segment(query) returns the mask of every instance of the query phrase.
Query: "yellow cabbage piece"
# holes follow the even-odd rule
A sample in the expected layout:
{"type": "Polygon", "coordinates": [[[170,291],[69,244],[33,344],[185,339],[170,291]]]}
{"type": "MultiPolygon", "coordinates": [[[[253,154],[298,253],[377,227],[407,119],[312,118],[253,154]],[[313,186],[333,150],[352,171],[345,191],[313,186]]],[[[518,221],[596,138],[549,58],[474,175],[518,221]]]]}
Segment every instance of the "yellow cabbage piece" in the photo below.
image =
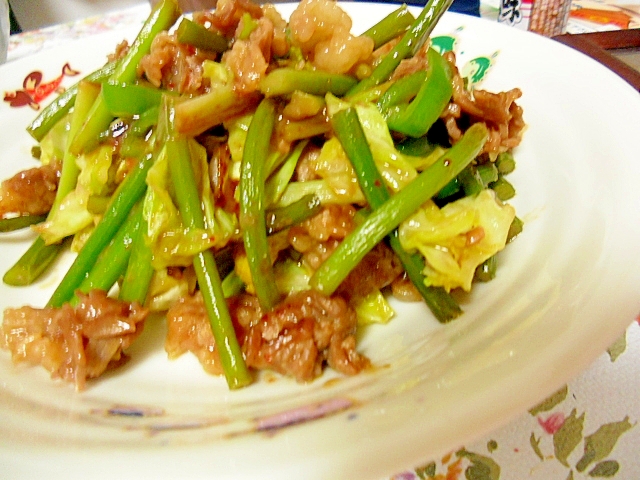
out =
{"type": "Polygon", "coordinates": [[[429,286],[442,286],[448,291],[459,287],[469,292],[476,267],[505,247],[508,232],[515,215],[515,209],[511,206],[500,202],[492,190],[483,190],[480,194],[452,202],[440,209],[431,201],[426,204],[411,217],[400,225],[399,236],[403,247],[410,251],[418,250],[424,257],[427,263],[424,272],[426,278],[425,283],[429,286]]]}

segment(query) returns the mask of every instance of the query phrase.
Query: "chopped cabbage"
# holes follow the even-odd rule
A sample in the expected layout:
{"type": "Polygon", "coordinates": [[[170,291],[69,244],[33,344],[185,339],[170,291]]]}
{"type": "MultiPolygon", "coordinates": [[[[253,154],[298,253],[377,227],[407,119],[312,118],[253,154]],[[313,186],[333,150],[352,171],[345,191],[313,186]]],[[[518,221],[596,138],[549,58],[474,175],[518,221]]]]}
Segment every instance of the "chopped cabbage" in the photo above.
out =
{"type": "Polygon", "coordinates": [[[237,217],[233,214],[214,207],[210,190],[209,174],[202,169],[206,167],[206,150],[194,140],[190,140],[190,145],[195,176],[198,181],[205,212],[206,229],[186,229],[183,224],[177,207],[174,201],[169,175],[168,158],[163,150],[147,174],[148,189],[144,201],[143,212],[147,225],[147,241],[152,248],[154,267],[160,269],[169,266],[185,266],[191,264],[193,255],[213,247],[221,247],[227,244],[230,239],[239,235],[237,217]]]}
{"type": "Polygon", "coordinates": [[[357,316],[358,325],[366,325],[376,323],[386,324],[394,317],[395,312],[389,303],[387,299],[380,290],[376,289],[364,297],[352,299],[352,304],[357,316]]]}
{"type": "Polygon", "coordinates": [[[92,225],[96,219],[94,214],[89,211],[88,206],[90,197],[98,197],[110,194],[114,187],[112,179],[112,160],[113,150],[110,145],[105,145],[77,158],[77,162],[80,169],[76,188],[66,195],[56,210],[52,210],[46,222],[36,228],[47,244],[57,243],[64,238],[75,234],[92,225]]]}
{"type": "Polygon", "coordinates": [[[472,197],[466,197],[446,205],[441,210],[431,201],[400,225],[399,236],[402,246],[409,251],[418,250],[426,259],[425,282],[428,286],[442,286],[448,291],[459,287],[469,292],[476,267],[505,247],[509,228],[515,216],[515,210],[511,205],[500,203],[492,190],[487,189],[472,197]]]}

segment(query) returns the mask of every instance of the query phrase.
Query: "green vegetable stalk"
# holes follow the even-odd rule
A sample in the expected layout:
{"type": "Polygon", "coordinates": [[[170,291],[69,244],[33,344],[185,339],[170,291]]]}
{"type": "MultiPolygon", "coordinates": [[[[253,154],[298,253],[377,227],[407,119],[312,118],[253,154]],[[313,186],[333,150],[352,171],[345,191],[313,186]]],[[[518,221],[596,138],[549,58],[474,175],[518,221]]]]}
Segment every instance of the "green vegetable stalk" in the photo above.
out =
{"type": "MultiPolygon", "coordinates": [[[[181,13],[176,0],[164,0],[156,4],[125,56],[118,62],[117,66],[109,80],[120,83],[133,83],[136,79],[138,65],[143,56],[147,54],[156,35],[162,31],[170,28],[179,17],[181,13]]],[[[100,96],[94,104],[84,124],[71,143],[70,150],[74,155],[78,155],[93,148],[97,143],[101,133],[106,130],[113,116],[100,96]]]]}
{"type": "Polygon", "coordinates": [[[58,307],[72,298],[76,289],[84,279],[87,274],[93,267],[99,255],[113,237],[127,217],[132,208],[142,197],[146,189],[146,175],[153,162],[153,155],[146,155],[127,176],[114,195],[109,208],[95,228],[75,259],[70,268],[54,292],[48,303],[52,307],[58,307]]]}
{"type": "Polygon", "coordinates": [[[263,94],[268,97],[279,96],[293,93],[296,90],[315,95],[323,95],[330,93],[340,96],[344,94],[358,82],[353,76],[342,74],[336,74],[315,70],[299,70],[291,68],[278,68],[269,73],[261,82],[260,89],[263,94]]]}
{"type": "Polygon", "coordinates": [[[241,176],[239,185],[240,203],[240,214],[239,219],[243,234],[244,244],[250,271],[256,294],[263,310],[268,311],[274,307],[279,299],[279,293],[276,286],[267,239],[265,212],[265,188],[267,161],[271,137],[275,123],[275,106],[272,100],[264,99],[257,108],[248,130],[244,150],[241,171],[245,173],[241,176]]]}
{"type": "Polygon", "coordinates": [[[347,92],[347,96],[350,97],[362,92],[370,89],[389,79],[390,77],[402,60],[415,54],[428,38],[438,21],[451,4],[453,0],[429,0],[423,8],[420,14],[416,19],[397,45],[389,52],[375,68],[370,76],[361,81],[347,92]]]}
{"type": "MultiPolygon", "coordinates": [[[[42,237],[38,236],[31,246],[5,274],[3,280],[5,284],[13,286],[26,286],[34,282],[49,266],[62,250],[62,242],[47,245],[42,237]]],[[[86,115],[99,93],[99,86],[92,83],[81,81],[76,90],[75,104],[69,129],[69,140],[79,130],[86,115]]],[[[57,210],[67,194],[75,188],[79,172],[75,157],[69,153],[69,141],[64,154],[60,178],[53,205],[47,218],[51,218],[53,212],[57,210]]]]}
{"type": "Polygon", "coordinates": [[[116,68],[117,62],[111,62],[88,75],[74,85],[67,89],[41,111],[38,115],[27,127],[27,131],[36,141],[40,142],[51,129],[56,124],[67,114],[75,104],[79,86],[81,82],[96,83],[102,83],[111,77],[116,68]]]}
{"type": "Polygon", "coordinates": [[[137,302],[143,306],[146,301],[148,291],[154,272],[152,261],[152,252],[150,248],[146,243],[145,238],[147,231],[147,221],[142,221],[136,234],[132,236],[131,252],[120,290],[119,295],[120,300],[131,302],[137,302]]]}
{"type": "MultiPolygon", "coordinates": [[[[108,292],[123,274],[125,272],[131,253],[131,245],[135,237],[137,237],[142,221],[142,203],[138,202],[126,219],[113,238],[100,254],[94,265],[79,286],[77,290],[83,293],[88,293],[92,290],[97,289],[108,292]]],[[[77,304],[78,298],[74,295],[70,301],[71,304],[77,304]]]]}
{"type": "Polygon", "coordinates": [[[366,31],[361,35],[371,38],[374,42],[374,49],[376,49],[405,32],[411,26],[415,19],[405,4],[404,4],[392,12],[366,31]]]}
{"type": "MultiPolygon", "coordinates": [[[[371,208],[375,210],[383,205],[391,196],[379,171],[376,166],[357,114],[352,106],[337,112],[330,118],[337,136],[340,141],[356,172],[360,186],[371,208]]],[[[402,263],[406,273],[438,320],[442,322],[446,322],[460,315],[462,311],[453,298],[443,288],[429,287],[425,285],[423,276],[424,262],[420,254],[411,254],[404,250],[400,243],[396,229],[388,237],[390,245],[402,263]]]]}
{"type": "MultiPolygon", "coordinates": [[[[240,388],[252,383],[252,377],[246,366],[234,329],[231,317],[226,302],[219,273],[211,250],[205,250],[194,257],[193,264],[211,326],[215,342],[228,386],[232,389],[240,388]]],[[[204,229],[205,223],[197,186],[192,167],[189,148],[187,139],[175,131],[174,126],[169,122],[169,138],[165,145],[166,153],[170,159],[169,166],[179,210],[185,227],[189,229],[204,229]]],[[[176,118],[169,100],[167,118],[171,119],[176,118]]]]}
{"type": "Polygon", "coordinates": [[[332,294],[351,271],[377,243],[390,233],[419,207],[432,197],[474,159],[481,150],[488,137],[488,130],[484,124],[479,123],[471,126],[459,141],[445,154],[409,184],[372,212],[366,220],[350,233],[333,253],[316,271],[310,281],[312,287],[327,295],[332,294]]]}

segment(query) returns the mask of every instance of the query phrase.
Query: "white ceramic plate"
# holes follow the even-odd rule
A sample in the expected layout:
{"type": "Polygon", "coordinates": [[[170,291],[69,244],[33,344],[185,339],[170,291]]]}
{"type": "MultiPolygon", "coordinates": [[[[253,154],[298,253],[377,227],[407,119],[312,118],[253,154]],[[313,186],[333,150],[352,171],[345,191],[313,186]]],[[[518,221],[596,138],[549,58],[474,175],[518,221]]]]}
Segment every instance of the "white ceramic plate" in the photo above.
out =
{"type": "MultiPolygon", "coordinates": [[[[494,60],[482,87],[494,91],[520,87],[524,93],[521,102],[529,128],[516,154],[518,165],[511,179],[519,192],[513,203],[526,224],[524,232],[500,257],[501,265],[496,281],[478,286],[465,305],[466,315],[443,328],[419,304],[399,307],[400,315],[387,326],[366,331],[360,347],[381,368],[350,379],[329,374],[306,386],[275,377],[240,391],[229,392],[223,380],[205,375],[192,356],[169,362],[162,349],[163,324],[149,325],[126,368],[93,382],[79,395],[68,385],[50,380],[44,369],[13,366],[7,352],[0,352],[0,462],[5,478],[240,478],[383,478],[456,448],[502,424],[551,393],[597,358],[640,312],[640,163],[640,96],[631,87],[592,60],[550,40],[478,19],[447,13],[435,33],[453,35],[461,66],[482,55],[494,60]]],[[[0,69],[0,92],[18,89],[31,70],[42,70],[45,80],[57,77],[64,62],[85,73],[99,66],[123,35],[119,33],[89,38],[6,65],[0,69]]],[[[28,153],[33,143],[23,129],[34,114],[33,110],[0,104],[1,178],[34,164],[28,153]]],[[[21,290],[0,286],[1,306],[43,305],[64,272],[69,256],[35,286],[21,290]]],[[[384,4],[344,4],[355,20],[355,31],[362,31],[395,7],[384,4]]],[[[3,272],[33,239],[26,232],[2,236],[0,264],[3,272]]]]}

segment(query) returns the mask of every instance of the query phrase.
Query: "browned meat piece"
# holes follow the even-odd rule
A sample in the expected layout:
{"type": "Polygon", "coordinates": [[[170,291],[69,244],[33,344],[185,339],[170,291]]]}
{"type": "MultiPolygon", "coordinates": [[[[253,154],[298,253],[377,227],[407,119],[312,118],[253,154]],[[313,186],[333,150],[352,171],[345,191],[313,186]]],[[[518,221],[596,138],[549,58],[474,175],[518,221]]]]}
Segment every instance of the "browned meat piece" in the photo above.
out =
{"type": "Polygon", "coordinates": [[[126,55],[130,48],[127,40],[124,40],[118,44],[115,51],[107,56],[107,61],[112,62],[116,61],[122,58],[126,55]]]}
{"type": "MultiPolygon", "coordinates": [[[[223,54],[223,62],[227,64],[234,74],[234,85],[239,93],[250,93],[256,91],[259,87],[260,83],[266,72],[271,58],[271,49],[274,33],[273,23],[266,16],[257,20],[257,25],[246,40],[237,38],[231,49],[223,54]]],[[[237,28],[242,30],[242,22],[237,28]]]]}
{"type": "MultiPolygon", "coordinates": [[[[341,373],[352,375],[369,366],[369,360],[356,351],[355,333],[357,320],[355,313],[341,297],[326,297],[314,291],[305,291],[290,296],[268,314],[262,315],[256,296],[243,295],[230,299],[230,307],[248,367],[262,370],[272,370],[295,378],[299,381],[309,381],[319,376],[325,363],[341,373]]],[[[200,361],[206,371],[216,374],[222,373],[201,294],[184,298],[170,309],[167,316],[168,332],[165,347],[172,359],[188,351],[192,352],[200,361]]]]}
{"type": "Polygon", "coordinates": [[[464,129],[459,125],[466,125],[481,122],[486,124],[490,133],[489,139],[482,150],[487,153],[500,153],[511,149],[520,144],[525,125],[522,108],[514,102],[521,97],[522,92],[517,88],[504,92],[494,93],[476,89],[472,91],[467,90],[456,66],[456,60],[454,52],[448,52],[444,55],[454,72],[453,83],[453,96],[452,101],[443,115],[450,139],[454,143],[462,136],[464,129]]]}
{"type": "Polygon", "coordinates": [[[383,243],[378,243],[362,260],[350,273],[340,286],[337,292],[349,297],[363,297],[370,293],[376,289],[381,289],[391,284],[404,271],[401,263],[391,249],[383,243]]]}
{"type": "Polygon", "coordinates": [[[271,369],[286,375],[292,376],[299,381],[310,381],[320,375],[325,361],[332,369],[351,376],[370,366],[369,360],[357,352],[355,336],[357,321],[356,314],[341,296],[327,297],[315,291],[310,290],[292,294],[268,314],[262,315],[256,302],[240,300],[241,304],[235,310],[236,317],[245,329],[242,348],[248,365],[258,369],[271,369]]]}
{"type": "Polygon", "coordinates": [[[326,205],[318,214],[300,224],[289,229],[288,238],[291,245],[297,251],[303,254],[303,261],[313,269],[317,269],[322,262],[335,250],[340,242],[354,227],[353,219],[356,211],[352,205],[326,205]]]}
{"type": "Polygon", "coordinates": [[[87,295],[79,294],[79,302],[75,308],[67,304],[59,308],[47,308],[39,309],[26,306],[21,308],[5,310],[0,339],[0,346],[11,351],[13,362],[25,362],[35,365],[40,364],[51,373],[52,377],[75,383],[77,390],[83,390],[87,378],[96,378],[108,369],[120,365],[125,359],[124,352],[140,334],[148,311],[136,303],[132,304],[108,298],[103,291],[95,290],[87,295]]]}
{"type": "Polygon", "coordinates": [[[192,352],[199,360],[205,371],[211,374],[219,375],[223,373],[215,347],[215,343],[201,293],[197,291],[196,295],[182,298],[171,306],[167,313],[167,335],[165,341],[165,349],[170,359],[174,359],[187,352],[192,352]]]}
{"type": "Polygon", "coordinates": [[[54,201],[57,189],[60,173],[60,167],[58,162],[22,171],[9,179],[4,180],[0,186],[0,217],[11,215],[42,215],[48,213],[54,201]]]}
{"type": "Polygon", "coordinates": [[[253,19],[257,19],[262,17],[263,13],[259,4],[250,0],[218,0],[216,4],[216,8],[213,12],[208,11],[198,12],[194,17],[195,21],[204,25],[210,24],[215,29],[219,31],[227,37],[231,37],[235,31],[240,21],[245,13],[249,13],[253,19]]]}
{"type": "Polygon", "coordinates": [[[150,52],[142,58],[138,66],[138,75],[143,76],[155,86],[178,92],[182,94],[201,94],[206,91],[207,85],[202,76],[203,70],[202,65],[205,59],[215,59],[215,55],[202,52],[190,46],[181,44],[177,42],[175,35],[164,32],[157,35],[153,41],[150,52]]]}

